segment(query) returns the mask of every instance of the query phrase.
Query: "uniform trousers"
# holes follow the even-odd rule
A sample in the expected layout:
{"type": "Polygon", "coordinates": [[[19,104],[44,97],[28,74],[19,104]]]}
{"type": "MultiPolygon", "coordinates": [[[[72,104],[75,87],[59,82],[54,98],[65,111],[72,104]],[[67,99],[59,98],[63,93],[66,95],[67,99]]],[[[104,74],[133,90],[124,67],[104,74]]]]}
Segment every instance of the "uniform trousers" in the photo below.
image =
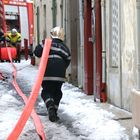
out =
{"type": "Polygon", "coordinates": [[[43,81],[42,84],[42,89],[41,96],[45,103],[48,110],[49,110],[50,107],[55,107],[56,111],[58,108],[59,104],[62,97],[62,93],[61,89],[63,82],[57,81],[43,81]]]}

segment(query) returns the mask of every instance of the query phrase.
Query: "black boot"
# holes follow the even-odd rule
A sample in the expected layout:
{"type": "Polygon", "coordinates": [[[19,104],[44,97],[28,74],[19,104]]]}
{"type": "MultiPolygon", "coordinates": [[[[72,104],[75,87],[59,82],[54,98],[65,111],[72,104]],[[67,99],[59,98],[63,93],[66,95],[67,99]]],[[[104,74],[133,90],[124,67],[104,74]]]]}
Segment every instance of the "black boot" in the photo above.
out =
{"type": "Polygon", "coordinates": [[[58,107],[55,106],[56,120],[57,120],[58,122],[59,118],[57,114],[58,107]]]}
{"type": "Polygon", "coordinates": [[[54,107],[50,107],[48,110],[49,120],[52,122],[56,122],[58,120],[55,109],[54,107]]]}
{"type": "Polygon", "coordinates": [[[48,111],[49,119],[52,123],[53,122],[57,121],[57,116],[55,107],[53,99],[48,100],[46,103],[45,101],[47,109],[48,111]]]}

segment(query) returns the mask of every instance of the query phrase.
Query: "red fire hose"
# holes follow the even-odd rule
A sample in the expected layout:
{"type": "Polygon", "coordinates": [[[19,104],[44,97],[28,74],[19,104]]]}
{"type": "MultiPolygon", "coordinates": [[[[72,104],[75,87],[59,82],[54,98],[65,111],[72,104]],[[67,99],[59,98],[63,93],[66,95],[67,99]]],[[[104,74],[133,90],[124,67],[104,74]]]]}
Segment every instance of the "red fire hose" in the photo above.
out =
{"type": "Polygon", "coordinates": [[[33,108],[39,93],[39,92],[43,78],[46,66],[48,59],[48,57],[51,45],[51,41],[50,39],[46,39],[45,41],[45,45],[44,47],[42,56],[41,60],[37,77],[36,81],[32,89],[31,95],[30,96],[28,100],[26,96],[24,96],[24,95],[20,89],[17,83],[16,82],[16,68],[14,64],[13,65],[12,60],[10,52],[8,52],[9,57],[12,64],[14,68],[13,77],[14,77],[13,84],[16,89],[20,95],[21,95],[24,100],[24,101],[26,104],[20,117],[15,127],[10,134],[7,139],[8,140],[17,140],[23,129],[27,121],[30,116],[31,115],[34,121],[36,128],[38,134],[41,140],[45,140],[45,136],[42,124],[41,124],[40,120],[35,111],[33,108]]]}

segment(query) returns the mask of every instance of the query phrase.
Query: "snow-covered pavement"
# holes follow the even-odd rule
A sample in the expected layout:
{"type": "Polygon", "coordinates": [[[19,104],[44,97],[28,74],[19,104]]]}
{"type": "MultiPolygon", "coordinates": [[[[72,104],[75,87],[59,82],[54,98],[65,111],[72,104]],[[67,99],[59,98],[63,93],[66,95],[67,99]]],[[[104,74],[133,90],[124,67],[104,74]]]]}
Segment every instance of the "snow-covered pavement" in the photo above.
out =
{"type": "MultiPolygon", "coordinates": [[[[104,109],[96,103],[94,101],[92,98],[86,99],[86,95],[79,89],[68,83],[64,83],[62,88],[63,92],[63,97],[60,104],[58,114],[61,120],[57,123],[53,123],[48,120],[47,111],[43,102],[39,94],[39,96],[35,107],[38,114],[39,114],[44,127],[47,140],[129,140],[129,134],[128,136],[126,130],[118,121],[114,120],[115,114],[104,109]]],[[[17,94],[15,90],[13,90],[11,85],[4,81],[0,81],[0,140],[6,140],[6,139],[14,127],[21,113],[24,106],[23,102],[17,94]]],[[[36,79],[36,76],[38,71],[38,67],[30,65],[30,60],[26,61],[22,59],[21,63],[16,63],[17,69],[18,71],[17,80],[20,86],[24,93],[28,96],[36,79]]],[[[20,136],[19,140],[39,140],[39,139],[36,133],[34,125],[31,118],[30,118],[26,124],[20,136]]],[[[0,71],[8,73],[12,73],[12,66],[8,63],[0,63],[0,71]]],[[[109,106],[112,108],[112,105],[109,106]]],[[[136,136],[134,139],[136,140],[136,136]]]]}

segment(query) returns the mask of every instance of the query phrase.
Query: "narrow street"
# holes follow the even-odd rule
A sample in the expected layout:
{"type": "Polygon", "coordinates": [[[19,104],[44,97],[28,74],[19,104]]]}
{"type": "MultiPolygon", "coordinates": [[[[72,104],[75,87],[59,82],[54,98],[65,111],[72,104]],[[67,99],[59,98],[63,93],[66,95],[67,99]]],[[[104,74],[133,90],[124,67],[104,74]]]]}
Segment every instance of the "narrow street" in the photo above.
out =
{"type": "MultiPolygon", "coordinates": [[[[47,111],[42,100],[40,96],[38,98],[35,107],[36,111],[39,115],[43,124],[45,132],[46,138],[49,140],[66,140],[64,139],[71,140],[103,140],[126,140],[132,137],[132,126],[130,127],[131,129],[125,129],[126,125],[122,125],[121,121],[118,121],[120,117],[131,117],[131,114],[117,108],[108,104],[95,103],[93,96],[87,96],[79,89],[71,85],[72,84],[65,83],[63,87],[63,91],[64,93],[63,98],[61,102],[58,114],[60,118],[59,122],[53,123],[48,120],[47,111]]],[[[4,140],[8,135],[14,126],[16,122],[19,117],[24,105],[22,100],[12,88],[11,86],[5,82],[1,81],[1,85],[0,106],[1,110],[0,113],[1,117],[0,121],[2,126],[5,126],[0,128],[1,133],[0,134],[0,140],[4,140]],[[8,115],[12,112],[11,116],[8,115]]],[[[30,61],[24,61],[24,60],[19,63],[15,64],[18,70],[17,81],[24,93],[28,96],[35,81],[38,69],[37,66],[30,65],[30,61]]],[[[19,140],[40,140],[35,130],[32,119],[29,119],[25,126],[25,127],[20,136],[19,140]]],[[[3,71],[7,71],[7,73],[11,73],[10,64],[8,63],[2,63],[1,66],[3,71]]],[[[137,139],[137,134],[133,138],[137,139]]]]}
{"type": "Polygon", "coordinates": [[[0,117],[0,140],[93,140],[139,140],[140,138],[140,44],[140,0],[48,0],[0,0],[0,117]]]}

